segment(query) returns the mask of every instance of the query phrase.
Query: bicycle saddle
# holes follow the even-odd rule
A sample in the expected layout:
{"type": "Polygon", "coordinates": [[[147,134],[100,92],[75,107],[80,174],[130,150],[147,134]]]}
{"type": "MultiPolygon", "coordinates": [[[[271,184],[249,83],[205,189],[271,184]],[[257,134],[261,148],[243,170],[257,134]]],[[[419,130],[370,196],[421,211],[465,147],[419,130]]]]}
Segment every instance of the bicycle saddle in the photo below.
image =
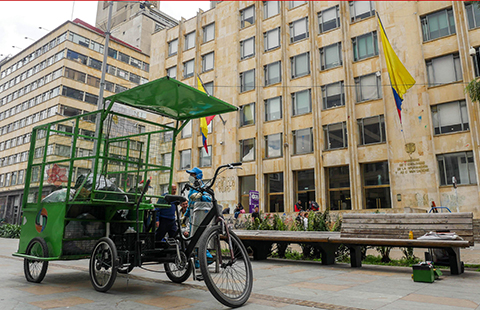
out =
{"type": "Polygon", "coordinates": [[[169,204],[174,203],[178,203],[178,204],[183,202],[187,200],[184,196],[173,195],[168,194],[164,196],[164,198],[169,204]]]}

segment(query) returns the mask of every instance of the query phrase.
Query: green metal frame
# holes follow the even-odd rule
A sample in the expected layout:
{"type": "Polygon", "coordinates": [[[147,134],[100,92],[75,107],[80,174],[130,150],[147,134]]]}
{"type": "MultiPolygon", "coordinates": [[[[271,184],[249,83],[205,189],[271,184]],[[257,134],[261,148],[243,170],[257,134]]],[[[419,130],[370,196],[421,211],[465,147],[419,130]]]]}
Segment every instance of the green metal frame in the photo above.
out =
{"type": "MultiPolygon", "coordinates": [[[[134,204],[130,199],[136,203],[140,195],[138,188],[132,193],[124,193],[130,202],[125,202],[102,198],[113,192],[96,189],[97,176],[105,174],[112,175],[117,174],[132,175],[136,174],[137,180],[141,179],[146,180],[149,171],[170,171],[168,186],[171,190],[174,168],[174,156],[171,157],[170,167],[148,162],[152,151],[150,145],[155,135],[172,131],[171,153],[174,154],[177,136],[191,119],[236,111],[236,107],[173,79],[165,77],[112,96],[105,98],[105,109],[68,118],[35,127],[32,132],[22,205],[24,217],[18,252],[13,255],[30,259],[35,258],[26,254],[26,249],[30,241],[36,237],[41,237],[47,242],[49,257],[37,259],[47,260],[88,258],[90,254],[63,255],[63,243],[67,241],[96,241],[97,237],[75,238],[64,238],[66,224],[74,220],[80,223],[91,222],[100,222],[106,225],[118,223],[112,219],[118,210],[129,209],[133,210],[134,204]],[[44,186],[46,167],[55,164],[68,164],[68,171],[65,202],[48,203],[42,202],[42,193],[44,186]],[[159,130],[110,138],[105,136],[104,127],[108,117],[120,117],[133,121],[160,127],[159,130]],[[75,167],[74,163],[79,160],[94,161],[92,187],[88,198],[79,198],[82,185],[70,201],[70,194],[75,183],[73,176],[75,167]],[[122,104],[172,119],[177,122],[174,127],[112,111],[114,103],[122,104]],[[53,134],[68,136],[72,139],[70,157],[66,159],[49,160],[47,152],[50,139],[53,134]],[[66,217],[70,208],[76,206],[82,207],[102,208],[104,216],[95,220],[66,217]],[[97,137],[81,134],[82,119],[90,119],[94,116],[100,117],[100,125],[96,129],[97,137]],[[75,157],[80,139],[97,144],[96,153],[90,156],[75,157]],[[28,203],[28,196],[33,188],[32,172],[39,169],[38,196],[34,202],[28,203]],[[109,155],[109,147],[113,143],[126,141],[125,157],[109,155]],[[138,138],[146,138],[145,153],[131,148],[131,142],[138,138]],[[104,171],[110,161],[122,163],[125,168],[118,171],[104,171]],[[72,132],[58,130],[54,125],[73,123],[72,132]],[[41,160],[35,157],[35,151],[40,140],[44,151],[41,160]],[[40,130],[45,130],[45,142],[38,139],[40,130]],[[138,151],[138,161],[133,155],[138,151]],[[46,211],[47,216],[40,213],[46,211]],[[142,155],[145,159],[142,163],[142,155]]],[[[157,206],[169,206],[152,204],[145,201],[139,203],[140,211],[150,210],[157,206]]],[[[143,215],[141,217],[130,219],[128,223],[137,223],[137,231],[143,215]]],[[[163,197],[159,195],[145,195],[150,199],[163,197]]],[[[123,190],[127,188],[125,179],[123,190]]]]}

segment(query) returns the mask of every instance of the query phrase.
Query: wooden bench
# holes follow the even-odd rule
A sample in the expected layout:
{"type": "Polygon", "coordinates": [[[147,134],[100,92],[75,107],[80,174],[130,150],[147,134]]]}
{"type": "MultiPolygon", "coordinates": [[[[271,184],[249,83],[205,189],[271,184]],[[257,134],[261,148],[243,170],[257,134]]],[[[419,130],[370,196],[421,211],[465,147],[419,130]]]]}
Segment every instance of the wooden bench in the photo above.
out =
{"type": "Polygon", "coordinates": [[[341,232],[313,232],[291,231],[258,231],[236,230],[235,232],[246,246],[250,246],[254,250],[254,260],[266,259],[271,245],[275,243],[306,243],[317,247],[321,250],[322,263],[326,265],[335,263],[335,252],[340,244],[344,244],[350,249],[351,267],[361,267],[361,246],[382,246],[428,248],[445,248],[449,255],[449,264],[452,274],[456,275],[463,272],[460,257],[460,248],[465,248],[474,245],[473,222],[473,213],[430,213],[428,214],[344,214],[341,232]],[[415,239],[431,231],[448,231],[457,233],[464,240],[427,240],[409,239],[409,231],[412,231],[415,239]]]}
{"type": "Polygon", "coordinates": [[[460,248],[465,248],[474,245],[473,222],[473,213],[439,213],[417,214],[411,213],[407,214],[343,214],[342,228],[340,236],[328,240],[333,243],[344,244],[350,248],[351,267],[361,267],[361,246],[380,246],[403,247],[430,248],[442,248],[446,249],[449,255],[449,265],[451,270],[451,274],[459,274],[463,272],[460,257],[460,248]],[[416,239],[431,231],[437,231],[454,232],[464,240],[436,240],[416,239]],[[412,231],[414,239],[409,239],[409,232],[412,231]]]}

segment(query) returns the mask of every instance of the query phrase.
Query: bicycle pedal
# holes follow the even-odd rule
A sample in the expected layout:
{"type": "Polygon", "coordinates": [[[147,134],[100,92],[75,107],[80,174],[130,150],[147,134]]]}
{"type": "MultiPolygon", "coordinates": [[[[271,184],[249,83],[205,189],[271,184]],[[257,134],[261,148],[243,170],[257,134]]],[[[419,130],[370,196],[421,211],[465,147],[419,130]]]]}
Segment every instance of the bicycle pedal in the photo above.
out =
{"type": "Polygon", "coordinates": [[[172,246],[177,244],[177,240],[174,238],[167,238],[166,240],[167,244],[168,244],[172,246]]]}

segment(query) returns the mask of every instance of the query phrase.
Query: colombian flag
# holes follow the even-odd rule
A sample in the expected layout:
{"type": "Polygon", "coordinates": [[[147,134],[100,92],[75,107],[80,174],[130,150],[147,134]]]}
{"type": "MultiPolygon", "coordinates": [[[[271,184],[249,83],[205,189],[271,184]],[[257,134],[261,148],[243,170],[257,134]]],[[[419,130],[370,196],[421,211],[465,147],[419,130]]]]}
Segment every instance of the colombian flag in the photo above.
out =
{"type": "Polygon", "coordinates": [[[401,123],[401,107],[403,99],[403,95],[407,92],[407,90],[413,86],[416,82],[401,62],[395,53],[389,42],[382,24],[377,12],[377,16],[380,30],[381,38],[383,49],[385,55],[386,63],[395,100],[400,121],[401,123]]]}
{"type": "MultiPolygon", "coordinates": [[[[215,116],[214,114],[214,116],[202,117],[200,120],[200,126],[202,135],[202,139],[203,145],[207,154],[208,154],[207,140],[208,130],[208,126],[212,120],[215,116]]],[[[197,75],[197,84],[198,90],[199,90],[209,95],[206,91],[199,77],[197,75]]]]}

